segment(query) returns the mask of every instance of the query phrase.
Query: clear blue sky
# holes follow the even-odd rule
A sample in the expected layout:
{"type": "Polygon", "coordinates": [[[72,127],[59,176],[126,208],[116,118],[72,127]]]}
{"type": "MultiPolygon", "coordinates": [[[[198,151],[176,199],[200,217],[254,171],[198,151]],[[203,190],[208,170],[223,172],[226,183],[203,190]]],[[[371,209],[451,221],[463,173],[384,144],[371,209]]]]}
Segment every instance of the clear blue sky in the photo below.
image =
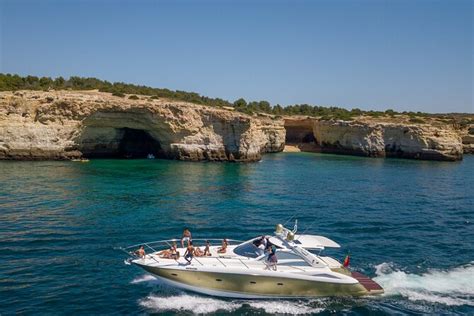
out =
{"type": "Polygon", "coordinates": [[[118,81],[197,92],[207,96],[220,97],[233,101],[240,97],[250,100],[266,100],[284,105],[298,103],[341,106],[349,108],[411,110],[433,112],[473,112],[473,1],[429,1],[425,0],[361,1],[225,1],[106,1],[0,0],[1,38],[0,72],[44,76],[91,76],[111,81],[118,81]]]}

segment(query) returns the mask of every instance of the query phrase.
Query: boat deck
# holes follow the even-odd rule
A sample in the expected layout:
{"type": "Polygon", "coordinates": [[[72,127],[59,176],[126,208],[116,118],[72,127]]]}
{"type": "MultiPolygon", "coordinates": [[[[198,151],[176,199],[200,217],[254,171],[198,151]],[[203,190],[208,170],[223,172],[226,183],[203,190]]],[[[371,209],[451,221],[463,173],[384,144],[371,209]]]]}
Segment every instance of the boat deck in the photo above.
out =
{"type": "Polygon", "coordinates": [[[361,273],[357,272],[352,272],[351,275],[354,278],[359,281],[360,284],[365,287],[369,294],[379,294],[384,292],[383,288],[377,283],[368,277],[361,273]]]}

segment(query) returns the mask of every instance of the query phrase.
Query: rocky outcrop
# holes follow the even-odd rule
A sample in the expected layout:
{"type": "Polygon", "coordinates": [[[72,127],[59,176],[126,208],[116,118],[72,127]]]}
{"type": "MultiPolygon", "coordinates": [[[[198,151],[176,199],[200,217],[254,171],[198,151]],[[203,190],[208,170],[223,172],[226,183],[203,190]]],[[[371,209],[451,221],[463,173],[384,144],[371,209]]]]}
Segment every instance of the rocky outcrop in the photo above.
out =
{"type": "Polygon", "coordinates": [[[445,160],[450,161],[462,159],[463,150],[460,136],[452,126],[447,124],[412,124],[405,122],[401,123],[378,121],[357,120],[353,121],[326,121],[313,118],[303,118],[285,117],[285,127],[291,127],[287,132],[287,140],[289,140],[288,132],[292,134],[290,138],[292,145],[303,151],[321,152],[374,157],[392,157],[434,160],[445,160]],[[308,136],[311,125],[313,140],[308,136]]]}
{"type": "Polygon", "coordinates": [[[460,129],[460,135],[462,140],[463,148],[463,152],[466,154],[474,154],[474,124],[469,124],[464,128],[460,129]]]}
{"type": "Polygon", "coordinates": [[[28,91],[0,93],[0,159],[68,159],[80,157],[142,157],[149,153],[159,157],[182,160],[237,161],[255,161],[260,159],[262,153],[282,151],[284,146],[285,132],[282,121],[264,117],[259,118],[228,110],[163,99],[156,100],[143,96],[136,100],[132,100],[94,91],[52,91],[48,92],[28,91]]]}
{"type": "Polygon", "coordinates": [[[442,122],[410,123],[408,119],[378,119],[359,118],[353,121],[326,121],[310,117],[292,117],[278,118],[267,115],[257,115],[251,116],[228,109],[203,106],[184,102],[140,96],[133,100],[95,91],[21,91],[17,92],[0,92],[0,159],[68,159],[82,157],[145,157],[148,153],[162,158],[197,161],[258,161],[263,153],[282,151],[286,143],[294,147],[287,147],[288,151],[308,151],[379,157],[395,157],[434,160],[462,160],[463,146],[465,151],[472,150],[473,135],[469,133],[461,137],[458,131],[451,125],[442,122]]]}
{"type": "Polygon", "coordinates": [[[412,125],[392,123],[374,123],[335,121],[337,122],[315,120],[314,125],[314,135],[323,152],[330,152],[375,157],[389,157],[410,158],[430,160],[462,160],[463,149],[461,139],[456,131],[448,125],[443,126],[421,125],[412,125]]]}

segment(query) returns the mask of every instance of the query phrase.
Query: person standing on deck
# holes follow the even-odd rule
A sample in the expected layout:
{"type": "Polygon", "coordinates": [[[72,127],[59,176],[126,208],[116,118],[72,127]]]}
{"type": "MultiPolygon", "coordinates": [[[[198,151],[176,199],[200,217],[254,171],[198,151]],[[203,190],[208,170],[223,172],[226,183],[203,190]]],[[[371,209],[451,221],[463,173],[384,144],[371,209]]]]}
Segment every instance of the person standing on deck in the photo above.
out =
{"type": "Polygon", "coordinates": [[[189,241],[188,244],[186,251],[184,255],[185,260],[190,264],[194,256],[194,248],[192,244],[192,241],[189,241]]]}
{"type": "Polygon", "coordinates": [[[192,240],[192,235],[189,229],[187,228],[185,228],[183,232],[182,238],[181,241],[181,245],[183,249],[184,247],[184,242],[187,241],[189,246],[189,244],[192,240]]]}

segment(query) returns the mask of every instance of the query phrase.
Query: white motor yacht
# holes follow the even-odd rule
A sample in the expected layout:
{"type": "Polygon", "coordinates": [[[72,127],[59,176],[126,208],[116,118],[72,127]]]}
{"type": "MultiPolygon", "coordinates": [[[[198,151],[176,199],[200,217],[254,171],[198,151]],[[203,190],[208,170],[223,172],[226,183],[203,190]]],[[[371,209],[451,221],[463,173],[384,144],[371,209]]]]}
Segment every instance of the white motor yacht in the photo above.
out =
{"type": "MultiPolygon", "coordinates": [[[[379,294],[383,293],[382,287],[369,278],[357,272],[352,272],[335,259],[321,254],[325,248],[340,248],[337,243],[325,237],[321,236],[296,233],[296,223],[294,229],[290,230],[278,224],[273,235],[264,237],[263,243],[272,245],[277,259],[272,261],[259,244],[261,237],[242,242],[231,240],[224,253],[218,252],[220,246],[210,246],[210,255],[193,257],[190,263],[182,257],[187,248],[176,248],[181,257],[170,257],[163,247],[170,248],[173,242],[180,244],[180,240],[168,240],[142,244],[147,252],[145,256],[139,257],[133,252],[139,245],[130,246],[122,249],[133,256],[125,262],[142,268],[167,284],[182,289],[214,296],[237,298],[296,298],[330,296],[355,296],[379,294]]],[[[193,240],[194,247],[204,246],[197,240],[193,240]]]]}

